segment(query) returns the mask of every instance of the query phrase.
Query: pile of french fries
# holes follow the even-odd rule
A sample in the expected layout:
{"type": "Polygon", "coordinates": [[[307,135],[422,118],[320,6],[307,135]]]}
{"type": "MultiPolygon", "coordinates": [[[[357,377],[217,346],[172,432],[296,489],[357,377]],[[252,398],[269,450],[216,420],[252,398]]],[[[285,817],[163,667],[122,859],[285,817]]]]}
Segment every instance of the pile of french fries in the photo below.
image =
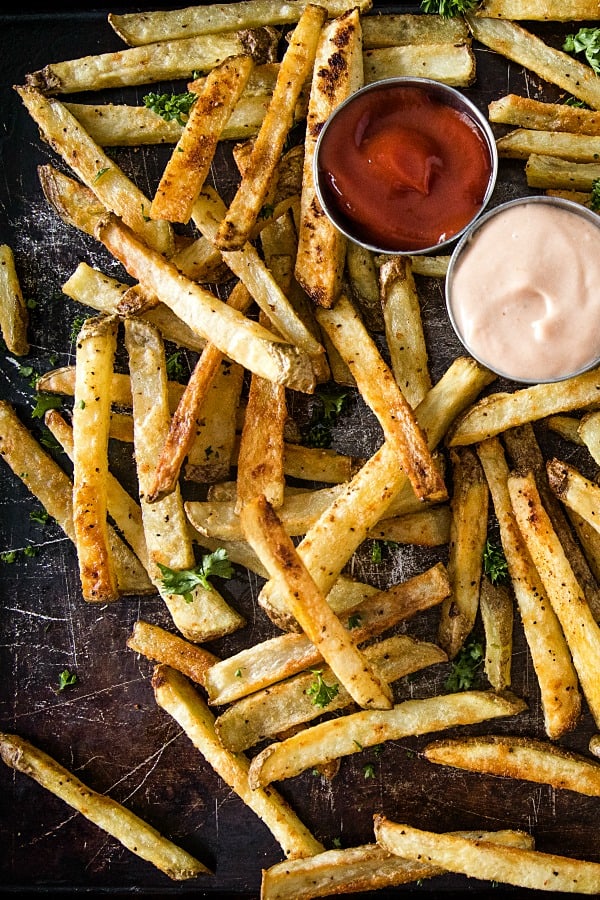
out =
{"type": "MultiPolygon", "coordinates": [[[[313,186],[312,163],[318,131],[334,108],[363,84],[393,75],[421,75],[466,88],[477,80],[475,41],[586,103],[586,109],[509,94],[489,105],[490,122],[517,129],[497,135],[499,157],[525,159],[527,185],[590,205],[593,181],[600,177],[600,75],[523,27],[527,20],[599,21],[597,1],[486,0],[466,16],[370,15],[371,2],[246,0],[163,12],[111,14],[108,21],[127,49],[46,65],[14,88],[56,159],[37,170],[44,198],[67,227],[93,237],[125,272],[122,282],[82,261],[63,286],[64,296],[91,309],[77,336],[75,363],[41,375],[35,390],[70,398],[71,415],[51,408],[44,420],[72,464],[61,468],[8,401],[0,401],[0,454],[76,546],[82,602],[107,604],[128,596],[159,596],[169,613],[171,630],[139,617],[127,648],[156,664],[151,679],[152,701],[177,722],[205,762],[269,828],[285,859],[263,871],[261,898],[306,898],[390,887],[450,873],[539,890],[600,894],[600,862],[545,852],[521,829],[435,833],[374,808],[372,842],[344,849],[328,849],[272,784],[315,770],[332,785],[346,757],[391,741],[453,730],[421,746],[429,763],[600,797],[598,737],[590,730],[589,756],[571,752],[565,742],[586,715],[600,731],[600,408],[600,371],[541,386],[496,385],[495,375],[467,356],[458,356],[437,379],[432,376],[434,347],[423,326],[419,277],[444,278],[448,257],[378,257],[348,242],[323,215],[313,186]],[[294,428],[292,399],[307,402],[330,382],[354,393],[377,425],[380,441],[369,455],[304,446],[294,428]],[[486,686],[400,700],[399,679],[456,660],[479,627],[484,628],[486,686]],[[353,576],[352,563],[371,541],[439,548],[444,560],[382,589],[353,576]],[[195,99],[186,117],[166,121],[147,107],[80,104],[75,94],[183,78],[195,99]],[[201,551],[215,552],[243,569],[260,585],[256,613],[276,635],[259,642],[233,600],[198,573],[201,551]],[[104,148],[167,143],[173,147],[154,195],[146,196],[104,148]],[[523,631],[541,705],[544,737],[527,735],[529,703],[511,691],[513,623],[523,631]],[[222,141],[235,141],[236,190],[228,205],[210,175],[222,141]],[[565,458],[545,458],[537,438],[544,426],[590,456],[584,471],[565,458]],[[110,470],[110,441],[129,447],[139,493],[133,497],[110,470]],[[197,360],[186,384],[168,380],[167,344],[187,349],[197,360]],[[484,571],[486,545],[497,530],[509,578],[500,585],[484,571]],[[415,638],[406,629],[428,611],[438,624],[435,642],[415,638]],[[213,642],[237,634],[237,650],[220,657],[213,642]],[[494,721],[514,718],[514,733],[494,732],[494,721]],[[128,371],[115,367],[119,350],[126,352],[128,371]],[[455,732],[473,724],[480,728],[461,739],[455,732]],[[304,142],[288,144],[300,123],[304,142]]],[[[212,871],[120,805],[91,789],[23,737],[0,734],[3,762],[28,775],[173,879],[210,878],[212,871]]],[[[29,354],[28,316],[11,247],[0,247],[0,327],[9,355],[29,354]]]]}

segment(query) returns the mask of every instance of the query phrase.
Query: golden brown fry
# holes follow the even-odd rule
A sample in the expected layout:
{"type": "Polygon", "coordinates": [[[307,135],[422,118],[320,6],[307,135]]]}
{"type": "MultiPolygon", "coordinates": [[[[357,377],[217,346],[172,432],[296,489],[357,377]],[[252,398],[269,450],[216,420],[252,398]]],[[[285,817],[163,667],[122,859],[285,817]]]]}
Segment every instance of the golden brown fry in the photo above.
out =
{"type": "Polygon", "coordinates": [[[512,695],[501,695],[490,692],[472,690],[398,703],[390,710],[365,710],[325,721],[303,730],[294,736],[268,746],[254,757],[250,765],[249,780],[253,788],[263,787],[271,782],[290,778],[305,770],[332,760],[359,752],[364,748],[389,740],[396,740],[409,735],[423,734],[500,717],[517,715],[527,709],[524,701],[512,695]]]}
{"type": "Polygon", "coordinates": [[[594,411],[583,415],[577,432],[590,453],[596,464],[600,465],[600,412],[594,411]]]}
{"type": "Polygon", "coordinates": [[[372,540],[379,540],[405,544],[412,544],[420,546],[440,546],[449,543],[450,537],[451,513],[449,504],[440,504],[427,509],[404,515],[392,517],[380,520],[368,533],[368,538],[372,540]]]}
{"type": "Polygon", "coordinates": [[[183,674],[200,685],[204,685],[206,672],[208,668],[218,662],[218,657],[204,648],[190,642],[160,627],[139,619],[134,624],[132,632],[127,641],[127,646],[135,652],[140,654],[153,661],[167,665],[183,674]]]}
{"type": "Polygon", "coordinates": [[[600,864],[538,851],[511,847],[500,847],[488,841],[470,840],[451,834],[442,834],[425,831],[391,821],[384,816],[378,814],[375,818],[375,832],[378,843],[387,850],[405,858],[416,859],[476,878],[533,889],[557,892],[597,893],[600,888],[600,864]]]}
{"type": "Polygon", "coordinates": [[[453,44],[469,43],[471,38],[469,30],[461,16],[448,17],[431,14],[426,16],[407,13],[390,13],[383,16],[366,16],[362,18],[363,39],[365,49],[396,46],[446,43],[453,44]]]}
{"type": "Polygon", "coordinates": [[[303,85],[311,70],[321,27],[327,16],[324,8],[309,4],[305,7],[293,33],[282,60],[272,98],[259,132],[255,139],[251,158],[227,213],[218,231],[216,243],[221,250],[232,250],[241,249],[251,236],[251,232],[265,200],[276,165],[282,153],[285,140],[293,123],[294,111],[303,85]]]}
{"type": "Polygon", "coordinates": [[[528,159],[530,155],[534,154],[558,158],[579,163],[591,163],[597,159],[600,151],[600,135],[577,134],[566,132],[520,128],[512,131],[498,138],[496,142],[499,157],[503,158],[528,159]]]}
{"type": "Polygon", "coordinates": [[[332,308],[321,308],[316,312],[317,319],[348,366],[363,398],[376,415],[382,427],[387,443],[396,449],[399,463],[410,481],[417,496],[422,499],[442,500],[447,497],[446,489],[439,472],[434,465],[423,433],[410,406],[375,344],[347,296],[342,293],[332,308]]]}
{"type": "Polygon", "coordinates": [[[274,790],[250,790],[248,776],[249,762],[243,754],[230,752],[221,745],[214,728],[214,716],[198,693],[182,674],[165,665],[158,665],[155,670],[152,682],[157,704],[178,722],[197,749],[220,777],[266,825],[280,845],[286,857],[293,858],[309,856],[321,851],[323,847],[308,830],[283,798],[274,790]]]}
{"type": "Polygon", "coordinates": [[[576,134],[600,135],[600,114],[595,110],[580,108],[561,103],[552,103],[514,94],[509,94],[490,103],[488,107],[488,115],[491,122],[510,125],[528,129],[539,129],[545,131],[568,132],[576,134]]]}
{"type": "Polygon", "coordinates": [[[508,479],[508,487],[516,520],[561,626],[571,654],[581,687],[595,722],[600,721],[600,685],[596,676],[600,659],[600,628],[594,619],[588,603],[568,561],[550,520],[542,504],[533,476],[513,476],[508,479]]]}
{"type": "MultiPolygon", "coordinates": [[[[367,328],[370,332],[384,332],[385,326],[379,290],[379,271],[372,251],[352,241],[348,241],[346,249],[346,272],[350,293],[364,321],[367,328]]],[[[392,368],[394,369],[394,361],[392,357],[392,368]]]]}
{"type": "Polygon", "coordinates": [[[117,341],[118,318],[113,316],[101,316],[86,319],[77,337],[76,368],[73,415],[73,520],[82,593],[85,601],[104,602],[118,599],[119,594],[115,569],[110,550],[107,520],[108,447],[111,399],[109,394],[117,341]]]}
{"type": "Polygon", "coordinates": [[[522,624],[540,689],[545,730],[550,738],[557,739],[575,727],[581,713],[581,699],[577,677],[565,638],[556,614],[548,598],[543,584],[515,518],[508,489],[509,469],[498,437],[481,442],[477,449],[488,482],[496,516],[499,523],[501,540],[520,614],[522,624]]]}
{"type": "Polygon", "coordinates": [[[198,94],[181,135],[165,168],[150,208],[150,216],[154,219],[164,219],[171,222],[187,223],[191,216],[193,206],[207,177],[223,129],[249,78],[253,65],[252,57],[246,56],[228,57],[210,72],[203,85],[193,82],[189,89],[198,94]]]}
{"type": "Polygon", "coordinates": [[[547,470],[550,487],[554,493],[563,503],[580,516],[594,529],[600,533],[600,485],[585,476],[573,465],[555,458],[547,461],[547,470]]]}
{"type": "Polygon", "coordinates": [[[485,656],[484,665],[487,678],[494,690],[502,691],[511,687],[511,678],[513,639],[513,611],[514,603],[512,593],[506,584],[494,583],[485,574],[481,580],[479,604],[485,636],[485,656]]]}
{"type": "Polygon", "coordinates": [[[550,416],[546,419],[544,424],[550,429],[569,441],[579,446],[585,446],[578,431],[580,423],[580,419],[575,416],[562,415],[559,414],[550,416]]]}
{"type": "Polygon", "coordinates": [[[479,16],[507,19],[566,21],[596,19],[600,16],[597,0],[484,0],[475,13],[479,16]]]}
{"type": "Polygon", "coordinates": [[[276,513],[263,495],[246,503],[240,513],[243,529],[247,539],[280,587],[291,615],[297,620],[303,631],[332,669],[335,675],[358,705],[364,708],[387,709],[392,706],[392,693],[388,684],[358,648],[351,634],[340,621],[314,583],[298,555],[292,542],[284,530],[276,513]]]}
{"type": "Polygon", "coordinates": [[[89,788],[74,775],[55,760],[23,738],[13,734],[1,734],[0,739],[0,754],[5,764],[30,777],[118,841],[129,850],[147,861],[176,881],[182,881],[206,874],[212,874],[207,867],[188,853],[164,837],[154,828],[118,802],[89,788]]]}
{"type": "Polygon", "coordinates": [[[332,449],[307,447],[286,442],[284,446],[284,470],[286,475],[297,479],[337,484],[350,480],[365,462],[364,458],[351,456],[340,453],[332,449]]]}
{"type": "Polygon", "coordinates": [[[476,57],[469,43],[452,44],[447,42],[377,48],[365,50],[363,56],[365,85],[391,77],[424,77],[457,87],[468,87],[474,83],[476,75],[476,57]]]}
{"type": "MultiPolygon", "coordinates": [[[[37,381],[37,387],[40,392],[59,393],[73,397],[75,388],[75,366],[63,366],[43,374],[37,381]]],[[[113,403],[117,406],[132,408],[132,398],[131,381],[129,375],[124,373],[113,372],[110,387],[110,396],[113,403]]],[[[167,384],[167,392],[168,406],[171,413],[175,410],[184,390],[184,385],[170,380],[167,384]]],[[[150,324],[151,328],[156,327],[150,324]]]]}
{"type": "Polygon", "coordinates": [[[450,504],[452,513],[450,529],[448,572],[453,592],[442,605],[438,634],[438,641],[451,659],[455,657],[473,628],[479,607],[479,593],[483,564],[483,553],[487,539],[489,491],[484,472],[474,451],[467,449],[460,453],[452,452],[453,480],[453,492],[450,504]]]}
{"type": "Polygon", "coordinates": [[[428,355],[423,328],[420,304],[412,272],[410,260],[405,257],[399,256],[390,258],[382,264],[379,270],[380,298],[384,318],[386,339],[393,373],[399,387],[413,409],[423,400],[432,385],[429,369],[428,355]]]}
{"type": "Polygon", "coordinates": [[[29,351],[29,343],[27,333],[29,318],[27,307],[24,300],[18,275],[16,269],[13,251],[9,245],[0,245],[0,331],[9,352],[17,356],[26,355],[29,351]]]}
{"type": "Polygon", "coordinates": [[[531,153],[528,158],[525,167],[525,172],[528,186],[536,188],[551,189],[567,189],[587,192],[591,191],[595,180],[600,177],[600,164],[596,162],[577,162],[543,154],[531,153]]]}

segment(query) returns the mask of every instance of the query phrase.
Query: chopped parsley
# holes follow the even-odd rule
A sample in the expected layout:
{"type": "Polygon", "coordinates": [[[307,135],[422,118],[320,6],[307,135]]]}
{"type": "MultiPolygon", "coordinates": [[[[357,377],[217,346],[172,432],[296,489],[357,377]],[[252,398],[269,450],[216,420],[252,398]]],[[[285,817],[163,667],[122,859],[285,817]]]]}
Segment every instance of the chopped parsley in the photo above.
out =
{"type": "Polygon", "coordinates": [[[482,665],[484,660],[484,652],[482,644],[472,637],[461,649],[453,661],[451,672],[445,683],[445,691],[450,692],[457,692],[471,689],[475,681],[479,669],[482,665]]]}
{"type": "Polygon", "coordinates": [[[600,178],[595,178],[592,183],[590,202],[590,207],[593,211],[600,212],[600,178]]]}
{"type": "Polygon", "coordinates": [[[66,688],[75,685],[79,679],[75,673],[71,673],[68,669],[64,669],[59,676],[59,681],[58,692],[62,691],[66,688]]]}
{"type": "Polygon", "coordinates": [[[422,12],[430,14],[436,14],[448,18],[461,15],[474,9],[478,4],[480,0],[421,0],[421,8],[422,12]]]}
{"type": "Polygon", "coordinates": [[[354,613],[349,616],[347,624],[348,629],[351,630],[359,627],[362,623],[362,618],[360,613],[354,613]]]}
{"type": "Polygon", "coordinates": [[[143,97],[143,102],[145,107],[151,110],[166,121],[174,121],[183,126],[185,125],[191,108],[197,98],[197,94],[192,92],[185,92],[180,94],[151,92],[143,97]]]}
{"type": "Polygon", "coordinates": [[[330,448],[333,437],[332,427],[345,407],[348,396],[347,392],[336,385],[332,385],[314,393],[316,402],[313,407],[310,421],[307,429],[303,437],[304,446],[319,448],[330,448]]]}
{"type": "Polygon", "coordinates": [[[17,557],[17,550],[10,550],[8,551],[3,551],[0,555],[0,561],[7,564],[11,564],[14,563],[17,557]]]}
{"type": "Polygon", "coordinates": [[[373,763],[368,763],[363,767],[364,777],[365,779],[374,778],[375,776],[375,769],[373,763]]]}
{"type": "Polygon", "coordinates": [[[83,325],[88,317],[84,316],[77,316],[71,324],[70,335],[70,341],[75,342],[83,325]]]}
{"type": "Polygon", "coordinates": [[[573,54],[583,53],[586,60],[596,74],[600,74],[600,27],[582,27],[577,32],[567,35],[562,48],[565,52],[573,54]]]}
{"type": "Polygon", "coordinates": [[[178,380],[184,377],[185,373],[185,369],[182,360],[182,350],[177,350],[166,358],[166,369],[167,377],[172,380],[178,380]]]}
{"type": "Polygon", "coordinates": [[[229,560],[225,549],[220,548],[212,553],[204,555],[200,563],[192,569],[174,570],[158,562],[158,566],[162,574],[162,584],[166,591],[172,594],[182,595],[187,602],[193,602],[192,592],[194,588],[200,585],[209,590],[213,589],[208,578],[215,576],[229,578],[233,576],[233,568],[229,560]]]}
{"type": "Polygon", "coordinates": [[[492,584],[506,583],[509,578],[508,564],[502,548],[500,545],[494,543],[488,539],[485,545],[483,555],[483,570],[490,580],[492,584]]]}
{"type": "Polygon", "coordinates": [[[44,525],[48,522],[49,517],[49,513],[43,508],[30,511],[30,520],[38,523],[44,525]]]}
{"type": "Polygon", "coordinates": [[[331,685],[327,685],[323,678],[322,670],[312,669],[312,674],[316,677],[308,688],[306,692],[311,699],[313,704],[320,708],[324,708],[339,694],[339,685],[335,683],[331,685]]]}
{"type": "Polygon", "coordinates": [[[58,395],[47,393],[38,393],[35,398],[36,402],[32,414],[32,418],[43,418],[46,412],[51,409],[58,409],[62,407],[62,398],[58,395]]]}
{"type": "Polygon", "coordinates": [[[383,561],[384,553],[384,549],[391,549],[398,545],[396,542],[384,540],[374,540],[371,549],[371,561],[374,563],[380,563],[383,561]]]}

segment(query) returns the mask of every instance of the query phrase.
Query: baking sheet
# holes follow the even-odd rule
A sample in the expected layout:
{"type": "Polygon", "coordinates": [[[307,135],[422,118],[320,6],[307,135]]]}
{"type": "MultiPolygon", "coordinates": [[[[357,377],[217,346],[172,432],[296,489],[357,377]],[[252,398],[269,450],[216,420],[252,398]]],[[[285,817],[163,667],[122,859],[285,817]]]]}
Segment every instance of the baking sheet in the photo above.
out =
{"type": "MultiPolygon", "coordinates": [[[[164,602],[157,598],[131,598],[100,607],[84,603],[80,594],[75,550],[56,523],[38,524],[29,516],[40,505],[4,463],[0,467],[0,552],[17,550],[14,563],[0,563],[0,729],[26,737],[61,762],[89,786],[120,801],[211,867],[216,875],[177,885],[26,777],[0,765],[0,884],[6,893],[32,892],[54,896],[96,892],[145,896],[259,897],[261,869],[283,859],[269,831],[217,777],[170,716],[156,706],[150,683],[153,664],[125,647],[138,617],[173,630],[164,602]],[[59,674],[65,668],[77,674],[77,684],[57,693],[59,674]]],[[[29,15],[20,13],[0,16],[1,125],[0,242],[12,246],[24,294],[31,302],[30,355],[20,359],[0,353],[0,396],[10,401],[38,437],[44,430],[32,416],[34,392],[23,365],[38,373],[75,362],[71,328],[77,317],[91,314],[61,294],[61,286],[81,261],[128,281],[122,269],[98,243],[62,223],[44,201],[35,167],[48,161],[64,168],[52,150],[42,142],[11,86],[47,63],[124,47],[106,21],[107,9],[29,15]]],[[[308,773],[277,785],[309,828],[330,848],[336,838],[346,847],[371,841],[374,812],[430,830],[520,827],[534,834],[537,848],[598,861],[598,801],[540,785],[473,775],[428,764],[418,753],[432,735],[387,743],[381,756],[369,750],[344,759],[333,782],[308,773]],[[375,776],[366,780],[364,766],[373,765],[375,776]]],[[[491,100],[510,92],[551,100],[561,97],[560,91],[476,44],[477,83],[464,92],[483,110],[491,100]]],[[[513,719],[462,729],[461,734],[495,731],[544,737],[537,684],[519,622],[515,624],[512,690],[527,700],[529,711],[513,719]]],[[[369,546],[362,546],[346,569],[351,575],[383,588],[447,559],[446,548],[427,551],[408,546],[387,550],[382,564],[371,563],[369,546]]],[[[263,582],[237,566],[235,578],[218,586],[226,598],[247,617],[247,628],[209,646],[220,657],[276,632],[255,601],[263,582]]],[[[462,351],[447,321],[440,280],[417,278],[434,382],[462,351]]],[[[335,431],[334,447],[361,456],[375,451],[380,439],[378,425],[355,392],[335,431]]],[[[164,147],[113,151],[118,164],[152,197],[170,150],[164,147]]],[[[377,896],[489,893],[489,885],[450,874],[413,886],[378,892],[377,896]]],[[[397,699],[425,697],[442,692],[451,666],[445,663],[400,681],[395,687],[397,699]]],[[[522,162],[502,160],[493,205],[528,193],[522,162]]],[[[212,173],[226,200],[236,185],[229,146],[220,148],[212,173]]],[[[589,458],[537,428],[541,445],[589,471],[589,458]]],[[[594,726],[587,709],[577,729],[560,741],[564,746],[585,752],[594,726]]],[[[416,637],[435,640],[439,611],[412,619],[403,630],[416,637]]],[[[134,491],[130,456],[119,445],[110,448],[113,470],[134,491]]],[[[147,86],[74,99],[142,102],[147,86]]],[[[527,23],[531,29],[559,47],[569,25],[527,23]]],[[[299,417],[308,414],[306,398],[289,398],[299,417]]],[[[383,10],[417,11],[414,5],[400,4],[383,10]]],[[[496,381],[490,390],[514,389],[514,385],[496,381]]],[[[67,470],[63,455],[52,452],[67,470]]]]}

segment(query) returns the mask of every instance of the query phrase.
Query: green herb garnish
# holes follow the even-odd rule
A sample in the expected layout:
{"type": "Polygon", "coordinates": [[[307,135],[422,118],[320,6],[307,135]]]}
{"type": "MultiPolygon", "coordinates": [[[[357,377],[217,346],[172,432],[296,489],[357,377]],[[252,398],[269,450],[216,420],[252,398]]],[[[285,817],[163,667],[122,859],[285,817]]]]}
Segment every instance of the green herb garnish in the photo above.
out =
{"type": "Polygon", "coordinates": [[[364,777],[365,779],[374,778],[375,776],[375,769],[373,764],[369,763],[363,767],[364,777]]]}
{"type": "Polygon", "coordinates": [[[562,48],[564,51],[572,54],[583,53],[586,60],[596,74],[600,74],[600,27],[582,27],[578,32],[567,35],[562,48]]]}
{"type": "Polygon", "coordinates": [[[15,562],[17,555],[17,550],[11,550],[9,551],[5,551],[0,554],[0,561],[7,564],[11,564],[15,562]]]}
{"type": "Polygon", "coordinates": [[[166,358],[166,369],[167,377],[172,380],[177,380],[183,378],[185,374],[185,370],[182,361],[182,350],[177,350],[166,358]]]}
{"type": "Polygon", "coordinates": [[[316,392],[315,397],[316,402],[313,407],[310,422],[303,439],[304,446],[326,448],[331,446],[333,436],[332,429],[338,417],[344,409],[348,396],[347,392],[334,385],[316,392]]]}
{"type": "Polygon", "coordinates": [[[220,548],[213,552],[203,556],[199,565],[191,569],[174,570],[158,562],[158,566],[162,574],[162,583],[167,593],[182,595],[187,602],[193,602],[192,590],[199,585],[211,591],[212,587],[208,579],[214,576],[229,578],[233,576],[233,567],[229,560],[225,549],[220,548]]]}
{"type": "Polygon", "coordinates": [[[98,170],[93,180],[93,184],[99,181],[109,170],[110,172],[110,167],[105,167],[98,170]]]}
{"type": "Polygon", "coordinates": [[[354,629],[358,627],[362,624],[362,616],[358,613],[354,613],[349,616],[347,624],[348,629],[350,630],[354,629]]]}
{"type": "Polygon", "coordinates": [[[62,399],[60,396],[52,394],[38,393],[35,398],[36,399],[36,403],[32,413],[32,418],[43,418],[46,412],[51,409],[58,409],[62,407],[62,399]]]}
{"type": "Polygon", "coordinates": [[[43,508],[30,511],[30,520],[34,521],[40,524],[45,525],[48,521],[49,517],[49,513],[43,508]]]}
{"type": "Polygon", "coordinates": [[[311,699],[314,705],[320,708],[324,708],[339,694],[339,687],[337,683],[331,685],[327,685],[323,678],[322,670],[312,669],[312,673],[315,677],[314,681],[311,683],[306,692],[311,699]]]}
{"type": "Polygon", "coordinates": [[[77,683],[78,679],[77,675],[75,673],[71,673],[67,668],[60,673],[59,677],[59,681],[58,692],[62,691],[67,687],[72,686],[77,683]]]}
{"type": "Polygon", "coordinates": [[[483,553],[483,570],[493,584],[506,583],[509,578],[508,564],[503,550],[501,546],[492,542],[488,539],[486,542],[483,553]]]}
{"type": "Polygon", "coordinates": [[[479,4],[479,0],[421,0],[421,9],[423,13],[436,14],[446,18],[459,16],[472,10],[479,4]]]}
{"type": "Polygon", "coordinates": [[[445,690],[448,692],[455,692],[469,690],[473,685],[478,671],[484,660],[484,651],[481,643],[474,638],[472,638],[463,646],[453,661],[451,672],[445,683],[445,690]]]}
{"type": "Polygon", "coordinates": [[[71,325],[70,336],[70,341],[75,342],[79,335],[81,329],[88,317],[84,316],[77,316],[73,321],[71,325]]]}
{"type": "Polygon", "coordinates": [[[143,97],[144,106],[148,108],[160,116],[166,121],[177,121],[181,126],[185,125],[187,119],[191,108],[197,98],[197,94],[190,92],[185,92],[180,94],[168,93],[159,94],[152,92],[143,97]]]}
{"type": "Polygon", "coordinates": [[[600,212],[600,178],[592,180],[590,203],[590,207],[593,211],[600,212]]]}

